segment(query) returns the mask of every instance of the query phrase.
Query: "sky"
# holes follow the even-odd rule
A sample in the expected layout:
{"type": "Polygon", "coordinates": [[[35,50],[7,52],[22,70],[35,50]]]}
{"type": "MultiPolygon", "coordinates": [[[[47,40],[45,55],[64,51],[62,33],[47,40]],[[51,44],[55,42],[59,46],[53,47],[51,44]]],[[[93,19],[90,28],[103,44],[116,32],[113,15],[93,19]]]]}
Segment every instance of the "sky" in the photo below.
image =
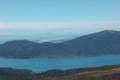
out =
{"type": "Polygon", "coordinates": [[[53,40],[69,38],[75,37],[86,34],[90,33],[95,32],[106,29],[111,29],[120,30],[120,0],[0,0],[0,36],[2,41],[13,39],[24,39],[43,40],[53,40]]]}

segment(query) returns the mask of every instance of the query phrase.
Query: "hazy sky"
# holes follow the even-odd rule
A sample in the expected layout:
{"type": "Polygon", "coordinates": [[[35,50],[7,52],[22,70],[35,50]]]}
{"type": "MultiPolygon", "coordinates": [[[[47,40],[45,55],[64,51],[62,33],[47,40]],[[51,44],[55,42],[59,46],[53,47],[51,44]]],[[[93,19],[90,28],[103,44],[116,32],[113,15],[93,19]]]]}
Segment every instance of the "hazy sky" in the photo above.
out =
{"type": "Polygon", "coordinates": [[[88,33],[97,31],[105,29],[113,29],[120,30],[120,0],[0,0],[0,35],[2,38],[3,39],[29,39],[27,38],[36,39],[57,39],[74,36],[76,35],[77,36],[82,34],[86,34],[88,33]]]}

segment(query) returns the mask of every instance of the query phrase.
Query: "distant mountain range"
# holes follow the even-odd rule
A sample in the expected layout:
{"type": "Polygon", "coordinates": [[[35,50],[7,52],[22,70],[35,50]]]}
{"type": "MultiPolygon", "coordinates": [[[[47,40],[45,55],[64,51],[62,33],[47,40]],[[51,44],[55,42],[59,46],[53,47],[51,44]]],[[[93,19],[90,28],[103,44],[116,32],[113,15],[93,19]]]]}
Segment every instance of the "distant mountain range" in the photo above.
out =
{"type": "Polygon", "coordinates": [[[54,43],[48,42],[40,43],[34,42],[27,40],[16,40],[10,41],[0,45],[0,57],[11,58],[25,58],[42,57],[72,57],[87,56],[91,56],[106,55],[111,54],[116,55],[120,54],[120,31],[108,30],[103,30],[105,31],[98,32],[91,34],[80,37],[70,40],[65,41],[60,43],[54,43]]]}

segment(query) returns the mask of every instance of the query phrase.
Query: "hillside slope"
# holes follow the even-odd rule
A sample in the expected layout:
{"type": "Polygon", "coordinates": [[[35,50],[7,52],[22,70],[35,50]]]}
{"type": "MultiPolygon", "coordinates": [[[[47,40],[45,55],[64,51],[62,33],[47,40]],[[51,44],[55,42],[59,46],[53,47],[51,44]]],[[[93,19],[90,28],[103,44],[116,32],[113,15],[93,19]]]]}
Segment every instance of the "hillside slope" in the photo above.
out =
{"type": "Polygon", "coordinates": [[[0,45],[0,57],[18,58],[25,58],[42,57],[68,57],[85,56],[89,56],[106,55],[111,54],[116,55],[120,54],[120,31],[106,30],[103,31],[87,35],[70,40],[64,42],[58,43],[44,42],[46,43],[38,43],[26,40],[18,40],[10,41],[0,45]]]}

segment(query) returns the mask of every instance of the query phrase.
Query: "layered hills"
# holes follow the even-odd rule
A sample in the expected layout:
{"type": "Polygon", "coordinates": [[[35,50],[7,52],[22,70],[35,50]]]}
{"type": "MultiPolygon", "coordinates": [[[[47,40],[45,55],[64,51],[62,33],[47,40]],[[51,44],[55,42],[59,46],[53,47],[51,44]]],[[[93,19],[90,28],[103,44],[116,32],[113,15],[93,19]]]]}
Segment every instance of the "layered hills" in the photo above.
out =
{"type": "Polygon", "coordinates": [[[120,31],[109,30],[105,30],[103,31],[102,31],[90,34],[75,38],[75,39],[68,40],[60,43],[54,43],[48,42],[40,43],[34,42],[27,40],[17,40],[9,41],[3,44],[0,44],[0,57],[13,58],[25,58],[42,57],[67,57],[90,56],[107,55],[116,55],[120,54],[120,31]]]}

